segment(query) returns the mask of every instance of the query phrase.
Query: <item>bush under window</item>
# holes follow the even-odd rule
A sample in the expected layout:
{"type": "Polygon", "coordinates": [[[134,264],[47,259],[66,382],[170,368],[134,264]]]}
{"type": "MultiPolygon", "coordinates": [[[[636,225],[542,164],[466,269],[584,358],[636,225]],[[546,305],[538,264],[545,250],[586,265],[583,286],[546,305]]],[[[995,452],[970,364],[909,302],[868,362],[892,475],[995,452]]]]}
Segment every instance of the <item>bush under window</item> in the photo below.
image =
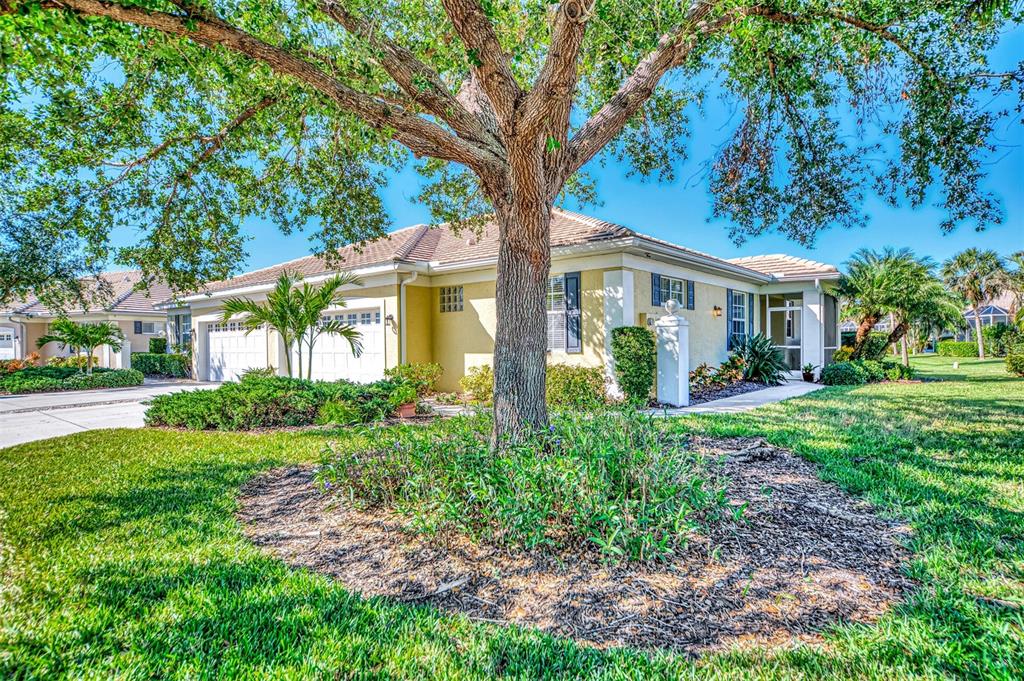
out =
{"type": "Polygon", "coordinates": [[[547,367],[546,380],[546,393],[548,405],[557,408],[571,408],[590,409],[604,405],[607,400],[605,375],[602,368],[574,366],[563,364],[554,364],[547,367]]]}
{"type": "Polygon", "coordinates": [[[148,347],[149,353],[158,354],[166,353],[167,349],[167,339],[162,337],[157,337],[153,338],[150,338],[148,342],[148,347]]]}
{"type": "Polygon", "coordinates": [[[787,380],[786,375],[788,368],[783,354],[768,337],[759,333],[754,335],[743,338],[736,343],[734,354],[742,360],[744,376],[747,380],[760,382],[770,386],[778,385],[787,380]]]}
{"type": "Polygon", "coordinates": [[[647,328],[635,326],[625,326],[612,329],[611,349],[618,386],[630,403],[646,406],[650,399],[654,385],[657,362],[657,353],[655,334],[647,328]]]}

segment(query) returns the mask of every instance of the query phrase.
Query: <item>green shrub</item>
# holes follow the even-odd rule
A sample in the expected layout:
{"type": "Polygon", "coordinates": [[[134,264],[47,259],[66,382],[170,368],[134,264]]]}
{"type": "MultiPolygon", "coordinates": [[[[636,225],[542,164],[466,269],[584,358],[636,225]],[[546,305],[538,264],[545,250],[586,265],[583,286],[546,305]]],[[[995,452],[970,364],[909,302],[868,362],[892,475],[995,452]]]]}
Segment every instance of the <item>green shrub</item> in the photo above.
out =
{"type": "Polygon", "coordinates": [[[131,357],[132,367],[140,371],[147,376],[162,376],[180,378],[188,377],[190,373],[190,361],[187,356],[180,354],[140,353],[132,353],[131,357]]]}
{"type": "Polygon", "coordinates": [[[722,363],[714,372],[712,376],[712,380],[716,385],[723,386],[734,384],[744,379],[746,371],[746,360],[737,353],[733,353],[729,357],[726,362],[722,363]]]}
{"type": "Polygon", "coordinates": [[[841,362],[850,360],[852,356],[853,350],[853,346],[842,346],[834,351],[832,358],[833,362],[841,362]]]}
{"type": "Polygon", "coordinates": [[[884,357],[889,348],[888,337],[888,333],[872,331],[869,335],[857,359],[864,360],[879,360],[884,357]]]}
{"type": "Polygon", "coordinates": [[[488,415],[462,416],[422,426],[406,426],[368,431],[365,441],[329,446],[317,476],[322,485],[364,508],[382,508],[406,518],[408,530],[445,539],[455,534],[510,549],[547,548],[557,550],[585,546],[614,560],[649,560],[670,556],[684,546],[702,518],[711,519],[724,508],[725,497],[721,482],[710,483],[702,457],[664,434],[653,418],[636,412],[603,411],[593,415],[567,411],[552,419],[552,430],[495,454],[490,448],[491,421],[488,415]]]}
{"type": "Polygon", "coordinates": [[[1006,355],[1010,349],[1017,341],[1017,328],[1004,322],[1000,322],[987,326],[983,327],[982,334],[985,351],[987,355],[1002,357],[1006,355]]]}
{"type": "Polygon", "coordinates": [[[1005,361],[1006,363],[1007,371],[1020,377],[1024,377],[1024,352],[1012,352],[1007,354],[1005,361]]]}
{"type": "Polygon", "coordinates": [[[821,380],[826,385],[862,385],[868,382],[868,374],[859,362],[839,362],[830,364],[825,367],[821,374],[821,380]]]}
{"type": "Polygon", "coordinates": [[[596,367],[585,367],[562,364],[555,364],[547,366],[546,381],[547,404],[557,408],[567,408],[590,409],[604,405],[607,401],[606,384],[603,369],[596,367]]]}
{"type": "Polygon", "coordinates": [[[71,355],[66,357],[53,357],[46,360],[46,366],[51,367],[60,368],[85,369],[87,357],[80,355],[71,355]]]}
{"type": "Polygon", "coordinates": [[[337,400],[328,402],[321,406],[317,416],[316,423],[320,425],[351,425],[362,423],[363,420],[362,413],[357,404],[351,401],[341,400],[337,400]]]}
{"type": "Polygon", "coordinates": [[[154,398],[145,416],[147,425],[177,427],[199,430],[242,430],[311,425],[338,413],[321,413],[325,405],[332,402],[349,402],[359,411],[361,423],[389,417],[403,400],[415,400],[415,390],[405,382],[385,380],[369,384],[358,384],[345,381],[326,382],[248,373],[239,383],[229,382],[213,390],[184,391],[154,398]]]}
{"type": "Polygon", "coordinates": [[[149,353],[156,354],[162,354],[167,352],[167,339],[162,337],[156,337],[151,339],[150,337],[148,345],[149,353]]]}
{"type": "Polygon", "coordinates": [[[93,374],[76,373],[63,381],[64,389],[75,390],[127,387],[142,385],[144,377],[140,371],[133,369],[120,369],[111,371],[99,372],[94,370],[93,374]]]}
{"type": "Polygon", "coordinates": [[[66,390],[77,390],[112,387],[128,387],[142,384],[143,378],[142,373],[132,370],[111,370],[103,368],[94,368],[91,375],[85,374],[82,370],[72,367],[48,366],[42,367],[28,367],[0,377],[0,391],[16,394],[38,392],[66,390]]]}
{"type": "Polygon", "coordinates": [[[656,338],[653,332],[646,328],[635,326],[616,327],[612,331],[611,349],[618,385],[629,402],[638,405],[645,405],[649,402],[654,385],[657,362],[656,338]]]}
{"type": "Polygon", "coordinates": [[[469,395],[472,400],[489,405],[492,399],[494,386],[494,378],[493,371],[490,365],[479,365],[481,366],[471,367],[467,373],[460,379],[459,384],[463,391],[469,395]]]}
{"type": "Polygon", "coordinates": [[[885,379],[890,381],[909,380],[913,379],[915,373],[913,367],[907,366],[897,362],[883,362],[883,367],[885,379]]]}
{"type": "Polygon", "coordinates": [[[952,357],[978,357],[978,349],[976,341],[940,341],[937,346],[937,353],[939,356],[952,357]]]}
{"type": "Polygon", "coordinates": [[[861,360],[856,363],[864,370],[867,377],[867,382],[871,383],[885,381],[886,369],[881,362],[873,360],[861,360]]]}
{"type": "Polygon", "coordinates": [[[402,380],[412,385],[420,396],[432,393],[436,390],[436,384],[443,372],[443,368],[438,363],[405,363],[386,370],[384,375],[388,378],[402,380]]]}
{"type": "Polygon", "coordinates": [[[690,372],[690,385],[692,389],[700,391],[706,390],[714,384],[715,376],[715,371],[706,363],[701,363],[695,369],[690,372]]]}
{"type": "Polygon", "coordinates": [[[761,333],[741,339],[736,345],[734,352],[743,362],[744,370],[744,377],[748,380],[761,382],[767,385],[778,385],[787,380],[786,375],[788,368],[783,354],[768,337],[761,333]]]}

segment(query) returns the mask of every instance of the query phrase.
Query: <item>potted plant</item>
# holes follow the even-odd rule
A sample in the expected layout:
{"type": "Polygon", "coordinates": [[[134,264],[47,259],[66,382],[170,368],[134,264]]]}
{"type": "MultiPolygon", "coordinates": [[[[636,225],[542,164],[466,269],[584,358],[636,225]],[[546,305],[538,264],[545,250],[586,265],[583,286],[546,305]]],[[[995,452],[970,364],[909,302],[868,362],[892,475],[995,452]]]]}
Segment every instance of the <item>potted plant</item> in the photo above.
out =
{"type": "Polygon", "coordinates": [[[391,397],[391,402],[396,408],[399,417],[404,418],[410,418],[416,415],[416,406],[417,394],[414,387],[406,383],[395,388],[391,397]]]}
{"type": "Polygon", "coordinates": [[[802,377],[805,382],[815,382],[815,370],[819,367],[810,363],[808,363],[802,366],[802,377]]]}

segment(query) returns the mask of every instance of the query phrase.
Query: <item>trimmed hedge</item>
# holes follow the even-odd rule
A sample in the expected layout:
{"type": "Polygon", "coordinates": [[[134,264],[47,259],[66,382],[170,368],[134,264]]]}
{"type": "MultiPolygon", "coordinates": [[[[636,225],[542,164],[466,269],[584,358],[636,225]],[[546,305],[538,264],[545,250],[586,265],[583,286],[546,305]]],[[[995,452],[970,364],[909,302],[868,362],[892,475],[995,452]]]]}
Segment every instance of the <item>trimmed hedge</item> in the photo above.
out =
{"type": "Polygon", "coordinates": [[[591,409],[604,405],[607,400],[605,375],[602,368],[573,366],[562,364],[554,364],[547,367],[546,380],[546,395],[548,404],[557,408],[591,409]]]}
{"type": "Polygon", "coordinates": [[[148,345],[149,353],[156,354],[163,354],[167,352],[167,339],[162,337],[156,337],[154,338],[150,338],[148,345]]]}
{"type": "Polygon", "coordinates": [[[855,360],[843,362],[835,362],[826,366],[821,375],[822,382],[826,385],[861,385],[874,382],[906,380],[913,379],[914,371],[912,367],[905,366],[897,362],[866,360],[855,360]]]}
{"type": "Polygon", "coordinates": [[[189,377],[190,373],[190,360],[186,355],[154,353],[132,353],[131,357],[132,367],[140,371],[147,376],[163,376],[179,378],[189,377]]]}
{"type": "Polygon", "coordinates": [[[1020,377],[1024,377],[1024,352],[1012,352],[1007,355],[1005,361],[1006,363],[1007,371],[1020,377]]]}
{"type": "Polygon", "coordinates": [[[655,334],[645,327],[633,326],[624,326],[612,329],[611,350],[615,368],[615,372],[619,387],[629,402],[640,405],[646,405],[650,399],[654,384],[657,361],[657,349],[655,334]]]}
{"type": "Polygon", "coordinates": [[[976,341],[939,341],[936,352],[939,356],[952,357],[978,357],[978,349],[976,341]]]}
{"type": "Polygon", "coordinates": [[[138,386],[143,383],[144,377],[141,372],[134,370],[112,370],[101,368],[94,368],[91,376],[74,367],[63,367],[47,366],[45,367],[28,367],[0,377],[0,391],[16,394],[41,392],[138,386]]]}
{"type": "Polygon", "coordinates": [[[384,380],[369,384],[358,384],[345,381],[328,382],[251,374],[243,377],[241,381],[227,383],[214,390],[184,391],[154,398],[145,416],[146,425],[175,427],[193,430],[221,430],[234,431],[293,426],[303,426],[319,423],[347,425],[353,412],[358,422],[368,422],[389,416],[404,402],[415,399],[415,388],[402,381],[384,380]],[[345,420],[336,420],[340,413],[347,415],[345,420]]]}

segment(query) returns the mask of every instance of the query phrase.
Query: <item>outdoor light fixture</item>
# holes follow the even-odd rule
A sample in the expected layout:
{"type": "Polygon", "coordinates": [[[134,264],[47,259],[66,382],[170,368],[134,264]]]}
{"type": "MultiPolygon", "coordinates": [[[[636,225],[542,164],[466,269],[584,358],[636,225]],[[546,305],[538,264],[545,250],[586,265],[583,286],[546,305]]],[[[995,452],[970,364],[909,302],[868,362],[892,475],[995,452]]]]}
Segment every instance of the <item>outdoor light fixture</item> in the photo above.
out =
{"type": "Polygon", "coordinates": [[[715,305],[712,310],[713,316],[717,318],[722,316],[722,307],[715,305]]]}

